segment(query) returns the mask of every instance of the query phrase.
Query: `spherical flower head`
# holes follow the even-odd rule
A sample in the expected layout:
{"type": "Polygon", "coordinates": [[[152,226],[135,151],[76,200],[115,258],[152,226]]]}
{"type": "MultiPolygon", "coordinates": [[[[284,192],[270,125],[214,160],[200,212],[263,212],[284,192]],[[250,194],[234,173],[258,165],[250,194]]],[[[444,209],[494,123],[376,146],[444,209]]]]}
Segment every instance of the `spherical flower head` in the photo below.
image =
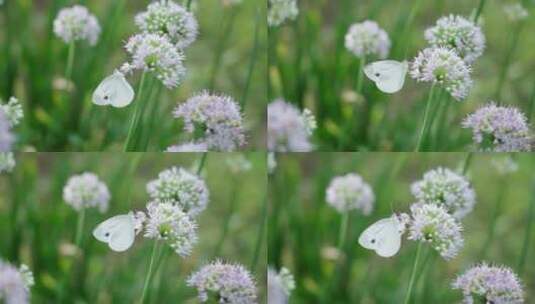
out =
{"type": "Polygon", "coordinates": [[[326,200],[328,204],[335,208],[338,212],[343,213],[353,210],[358,209],[365,215],[369,215],[373,209],[375,198],[372,188],[359,175],[352,173],[342,176],[338,176],[332,179],[326,191],[326,200]]]}
{"type": "Polygon", "coordinates": [[[268,25],[274,27],[280,25],[287,20],[295,20],[299,12],[297,4],[297,0],[269,0],[268,3],[268,16],[267,14],[268,25]]]}
{"type": "Polygon", "coordinates": [[[197,227],[196,222],[181,209],[178,205],[154,201],[147,204],[147,218],[145,221],[145,231],[144,236],[153,239],[162,240],[174,249],[173,250],[182,257],[190,255],[193,248],[197,241],[197,227]]]}
{"type": "Polygon", "coordinates": [[[192,134],[196,133],[202,137],[202,141],[205,142],[210,150],[222,151],[229,152],[234,151],[246,143],[243,124],[243,120],[240,107],[234,99],[228,96],[222,95],[210,94],[205,91],[190,98],[184,103],[178,105],[174,112],[174,118],[183,119],[185,131],[192,134]]]}
{"type": "Polygon", "coordinates": [[[309,141],[316,124],[311,112],[306,109],[301,113],[297,107],[281,99],[277,99],[268,105],[268,118],[267,143],[269,151],[288,152],[306,152],[311,151],[313,147],[309,141]]]}
{"type": "Polygon", "coordinates": [[[0,261],[0,302],[8,304],[22,304],[29,303],[30,296],[29,291],[30,286],[33,285],[33,276],[25,264],[19,269],[1,260],[0,261]]]}
{"type": "Polygon", "coordinates": [[[162,35],[147,33],[143,33],[131,36],[125,47],[127,51],[132,57],[132,61],[124,65],[120,70],[124,73],[128,73],[135,69],[143,70],[152,72],[167,88],[171,89],[177,87],[183,80],[186,74],[186,69],[184,66],[184,54],[172,44],[166,36],[162,35]]]}
{"type": "Polygon", "coordinates": [[[368,20],[361,23],[356,23],[351,25],[345,37],[345,47],[356,56],[360,58],[367,56],[375,56],[381,59],[387,58],[391,45],[391,43],[387,33],[379,27],[377,23],[373,21],[368,20]]]}
{"type": "Polygon", "coordinates": [[[220,261],[215,261],[203,267],[188,278],[187,283],[188,285],[197,289],[199,301],[203,303],[211,301],[223,304],[253,304],[257,303],[256,288],[254,280],[249,271],[245,269],[242,265],[224,263],[220,261]]]}
{"type": "Polygon", "coordinates": [[[11,149],[14,140],[14,136],[11,132],[10,124],[8,119],[3,111],[0,111],[0,152],[9,152],[11,149]]]}
{"type": "Polygon", "coordinates": [[[457,277],[452,284],[453,289],[458,289],[462,291],[464,298],[463,303],[468,304],[483,303],[506,304],[519,304],[524,303],[522,286],[516,274],[509,267],[504,267],[490,266],[483,263],[469,269],[463,274],[457,277]]]}
{"type": "Polygon", "coordinates": [[[13,153],[11,152],[0,152],[0,173],[7,172],[11,172],[15,166],[16,164],[13,153]]]}
{"type": "Polygon", "coordinates": [[[521,3],[510,3],[505,5],[504,4],[503,9],[506,15],[510,21],[518,21],[526,19],[529,15],[528,11],[525,9],[521,3]]]}
{"type": "Polygon", "coordinates": [[[250,171],[252,168],[252,164],[244,155],[240,153],[241,154],[236,154],[230,155],[225,158],[225,162],[228,167],[233,174],[250,171]]]}
{"type": "Polygon", "coordinates": [[[455,15],[451,15],[440,18],[437,22],[435,26],[430,28],[425,31],[425,39],[434,47],[443,47],[453,49],[467,64],[472,64],[478,57],[482,55],[485,48],[485,38],[479,26],[478,26],[471,21],[461,16],[455,15]]]}
{"type": "Polygon", "coordinates": [[[87,40],[90,45],[93,46],[97,43],[101,30],[100,26],[96,17],[89,12],[86,7],[79,5],[75,5],[71,7],[61,9],[54,22],[54,33],[66,43],[74,42],[80,40],[87,40]]]}
{"type": "Polygon", "coordinates": [[[295,289],[295,281],[293,276],[290,271],[286,268],[282,267],[279,273],[270,267],[268,270],[267,282],[268,288],[268,304],[272,304],[287,303],[292,290],[295,289]]]}
{"type": "Polygon", "coordinates": [[[8,102],[7,104],[0,104],[0,111],[3,111],[5,115],[8,120],[11,127],[13,127],[19,124],[21,119],[23,118],[23,113],[22,106],[19,102],[17,98],[13,97],[11,97],[8,102]]]}
{"type": "Polygon", "coordinates": [[[410,69],[410,76],[420,82],[429,82],[440,85],[454,98],[459,101],[463,100],[467,97],[472,86],[472,80],[470,75],[471,71],[470,67],[458,56],[454,50],[442,47],[434,48],[427,48],[420,52],[411,64],[410,69]]]}
{"type": "Polygon", "coordinates": [[[209,192],[205,182],[199,176],[195,175],[180,167],[173,167],[159,173],[158,178],[149,182],[146,187],[149,195],[152,200],[168,203],[177,206],[185,212],[192,216],[196,216],[206,208],[209,200],[209,192]]]}
{"type": "Polygon", "coordinates": [[[152,2],[147,8],[147,10],[139,14],[134,18],[137,25],[143,32],[152,33],[160,35],[167,35],[171,42],[181,49],[185,48],[195,41],[198,34],[198,23],[194,15],[182,6],[170,0],[161,0],[156,2],[152,2]]]}
{"type": "Polygon", "coordinates": [[[462,235],[462,227],[458,221],[451,215],[447,211],[442,205],[428,204],[417,204],[411,205],[411,215],[412,219],[409,224],[408,231],[409,232],[408,239],[427,243],[438,252],[444,259],[448,260],[454,258],[463,246],[464,242],[462,235]]]}
{"type": "Polygon", "coordinates": [[[63,200],[77,211],[79,211],[85,208],[97,207],[102,214],[107,211],[109,205],[110,195],[108,188],[105,183],[100,180],[94,173],[86,172],[79,175],[75,175],[70,177],[63,189],[63,200]]]}
{"type": "Polygon", "coordinates": [[[166,152],[207,152],[208,150],[206,143],[202,142],[196,142],[192,141],[185,143],[171,146],[166,149],[166,152]]]}
{"type": "Polygon", "coordinates": [[[411,186],[411,191],[418,203],[442,205],[448,212],[458,219],[462,218],[472,211],[476,201],[476,195],[468,180],[463,176],[449,169],[440,167],[426,172],[421,180],[414,182],[411,186]]]}
{"type": "Polygon", "coordinates": [[[530,151],[531,147],[530,142],[529,129],[526,116],[516,108],[512,107],[498,106],[491,102],[490,104],[479,109],[475,112],[467,116],[462,123],[462,127],[472,129],[473,139],[482,151],[510,152],[530,151]]]}

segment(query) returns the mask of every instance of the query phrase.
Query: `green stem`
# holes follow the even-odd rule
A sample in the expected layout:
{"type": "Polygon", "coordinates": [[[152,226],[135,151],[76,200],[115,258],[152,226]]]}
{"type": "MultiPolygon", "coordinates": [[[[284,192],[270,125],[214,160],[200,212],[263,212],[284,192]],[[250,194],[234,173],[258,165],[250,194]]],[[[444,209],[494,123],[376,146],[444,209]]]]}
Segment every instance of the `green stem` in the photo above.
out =
{"type": "Polygon", "coordinates": [[[349,211],[348,213],[347,211],[343,213],[340,226],[339,233],[338,243],[337,248],[338,246],[338,251],[341,253],[345,244],[345,241],[347,237],[347,231],[349,220],[349,211]]]}
{"type": "Polygon", "coordinates": [[[416,276],[416,271],[418,267],[419,259],[420,261],[421,252],[422,242],[419,242],[417,249],[416,255],[411,273],[411,274],[407,291],[404,302],[405,304],[409,304],[411,296],[416,276]]]}
{"type": "Polygon", "coordinates": [[[187,2],[186,7],[188,11],[191,11],[191,8],[192,0],[187,0],[187,2]]]}
{"type": "Polygon", "coordinates": [[[514,53],[518,44],[521,30],[524,22],[519,22],[514,29],[512,35],[511,42],[507,50],[505,60],[501,68],[495,93],[494,95],[497,103],[499,106],[501,103],[501,94],[505,81],[511,60],[514,53]]]}
{"type": "Polygon", "coordinates": [[[261,15],[257,9],[257,13],[255,25],[255,29],[254,44],[250,59],[248,72],[243,93],[240,104],[243,112],[245,108],[250,87],[252,81],[252,77],[256,63],[257,59],[259,43],[259,34],[261,15]]]}
{"type": "Polygon", "coordinates": [[[525,226],[526,227],[524,237],[524,239],[521,251],[521,255],[518,263],[517,270],[518,274],[521,278],[524,271],[524,268],[529,249],[532,236],[532,232],[533,223],[535,220],[535,181],[532,186],[532,194],[529,208],[527,216],[527,222],[525,226]]]}
{"type": "Polygon", "coordinates": [[[81,243],[83,234],[83,230],[85,219],[85,214],[86,212],[84,207],[81,211],[80,210],[78,216],[77,227],[75,237],[75,245],[79,248],[81,248],[81,243]]]}
{"type": "Polygon", "coordinates": [[[260,223],[258,230],[256,243],[254,252],[250,268],[251,272],[255,272],[256,266],[257,265],[260,254],[260,249],[261,251],[263,237],[266,224],[268,206],[267,201],[267,194],[266,192],[264,199],[262,208],[262,212],[261,216],[260,223]]]}
{"type": "Polygon", "coordinates": [[[477,24],[479,18],[482,12],[486,2],[486,0],[480,0],[478,7],[474,16],[473,22],[477,24]]]}
{"type": "Polygon", "coordinates": [[[134,134],[136,133],[142,113],[141,114],[143,106],[142,104],[146,102],[142,96],[146,80],[146,72],[143,72],[141,78],[139,86],[137,95],[135,99],[135,103],[136,103],[134,112],[129,129],[126,141],[124,147],[124,152],[133,151],[134,145],[133,140],[134,142],[134,134]]]}
{"type": "Polygon", "coordinates": [[[428,98],[423,122],[420,133],[418,138],[417,143],[415,150],[415,152],[419,152],[421,150],[423,142],[427,134],[427,131],[430,117],[430,113],[432,109],[433,98],[435,87],[434,83],[431,87],[428,98]]]}
{"type": "Polygon", "coordinates": [[[70,42],[68,51],[67,64],[65,74],[65,76],[67,80],[71,80],[72,76],[72,71],[74,62],[75,52],[76,47],[75,46],[75,42],[73,41],[71,42],[70,42]]]}
{"type": "Polygon", "coordinates": [[[155,240],[153,246],[150,261],[148,270],[147,274],[145,278],[144,285],[141,298],[139,303],[141,304],[145,303],[146,298],[149,286],[152,279],[152,275],[154,270],[154,265],[156,258],[156,254],[158,247],[159,243],[158,240],[155,240]]]}
{"type": "Polygon", "coordinates": [[[462,170],[462,174],[465,175],[466,175],[467,172],[471,163],[473,156],[473,152],[468,152],[464,160],[462,170]]]}
{"type": "Polygon", "coordinates": [[[204,167],[208,154],[207,152],[203,152],[203,154],[200,161],[199,166],[198,166],[196,174],[199,175],[200,175],[202,170],[204,167]]]}

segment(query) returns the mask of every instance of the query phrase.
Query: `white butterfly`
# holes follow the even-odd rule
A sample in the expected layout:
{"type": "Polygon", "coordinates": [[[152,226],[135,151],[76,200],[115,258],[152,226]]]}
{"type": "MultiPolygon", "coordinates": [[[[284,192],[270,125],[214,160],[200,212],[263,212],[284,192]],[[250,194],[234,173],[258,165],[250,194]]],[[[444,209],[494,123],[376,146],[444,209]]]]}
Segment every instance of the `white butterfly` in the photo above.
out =
{"type": "Polygon", "coordinates": [[[360,236],[358,241],[361,246],[367,249],[374,250],[380,257],[392,257],[399,251],[401,244],[401,237],[404,231],[404,226],[394,213],[391,217],[382,219],[369,226],[360,236]]]}
{"type": "Polygon", "coordinates": [[[386,93],[394,93],[399,91],[403,87],[405,79],[406,74],[408,69],[408,65],[407,61],[400,62],[392,60],[385,60],[383,61],[379,61],[369,64],[364,67],[364,73],[370,80],[374,81],[379,90],[386,93]]]}
{"type": "Polygon", "coordinates": [[[130,248],[134,242],[135,238],[135,221],[133,213],[131,213],[114,216],[99,224],[93,231],[93,236],[99,241],[107,243],[112,250],[118,252],[123,252],[130,248]]]}
{"type": "Polygon", "coordinates": [[[94,104],[103,106],[110,105],[114,107],[121,108],[126,106],[130,104],[134,98],[134,91],[130,84],[127,81],[122,73],[116,70],[113,74],[105,78],[98,86],[93,94],[92,98],[94,104]]]}

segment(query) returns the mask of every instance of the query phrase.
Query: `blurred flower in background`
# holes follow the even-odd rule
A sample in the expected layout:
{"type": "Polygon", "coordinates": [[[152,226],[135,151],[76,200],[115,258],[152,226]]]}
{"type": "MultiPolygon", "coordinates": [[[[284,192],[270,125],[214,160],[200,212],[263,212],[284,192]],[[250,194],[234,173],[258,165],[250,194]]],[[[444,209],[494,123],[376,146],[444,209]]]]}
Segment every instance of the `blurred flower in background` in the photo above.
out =
{"type": "Polygon", "coordinates": [[[518,164],[512,157],[508,155],[508,156],[496,158],[493,158],[491,164],[492,162],[493,167],[497,170],[499,174],[504,175],[510,174],[516,172],[519,168],[518,164]]]}
{"type": "Polygon", "coordinates": [[[517,3],[512,3],[506,4],[502,7],[506,15],[510,21],[518,21],[526,19],[529,15],[528,11],[523,6],[521,3],[515,2],[517,3]]]}
{"type": "Polygon", "coordinates": [[[335,208],[338,212],[343,213],[358,209],[365,215],[369,215],[373,209],[375,198],[372,188],[358,174],[350,173],[343,176],[338,176],[332,179],[326,191],[326,200],[328,204],[335,208]]]}
{"type": "Polygon", "coordinates": [[[197,289],[200,302],[234,303],[239,304],[252,304],[257,303],[256,288],[254,280],[248,270],[240,264],[230,264],[219,261],[215,261],[203,267],[188,278],[188,285],[197,289]]]}
{"type": "Polygon", "coordinates": [[[166,152],[207,152],[208,150],[206,143],[202,142],[195,142],[191,141],[193,142],[187,142],[182,144],[176,145],[171,146],[166,149],[166,152]]]}
{"type": "Polygon", "coordinates": [[[6,117],[9,121],[11,127],[13,127],[19,124],[24,115],[23,111],[22,106],[16,97],[11,97],[8,102],[9,103],[3,104],[2,105],[2,101],[0,98],[0,111],[3,111],[6,117]]]}
{"type": "Polygon", "coordinates": [[[302,112],[295,106],[281,99],[277,99],[268,105],[268,127],[267,131],[268,135],[267,144],[269,151],[288,152],[307,152],[311,151],[313,147],[310,141],[310,137],[316,127],[316,122],[314,117],[310,111],[306,109],[302,112]]]}
{"type": "Polygon", "coordinates": [[[67,182],[63,189],[63,200],[77,211],[80,211],[86,208],[97,207],[102,214],[109,208],[110,193],[105,183],[100,180],[96,174],[90,172],[86,172],[82,174],[71,176],[67,182]]]}
{"type": "Polygon", "coordinates": [[[225,160],[226,163],[232,173],[236,174],[242,172],[246,172],[251,170],[252,166],[251,162],[242,154],[241,153],[239,154],[233,154],[228,156],[225,160]]]}
{"type": "Polygon", "coordinates": [[[0,111],[0,152],[7,152],[11,150],[12,144],[14,140],[14,137],[11,131],[9,119],[6,116],[3,111],[0,111]]]}
{"type": "Polygon", "coordinates": [[[69,44],[69,43],[81,40],[87,40],[90,45],[93,46],[97,43],[101,30],[100,26],[96,17],[89,12],[86,7],[79,5],[73,5],[75,6],[61,9],[54,21],[54,33],[66,43],[69,44]]]}
{"type": "Polygon", "coordinates": [[[458,276],[452,284],[453,288],[461,290],[464,296],[463,303],[469,304],[482,302],[483,303],[496,303],[519,304],[524,303],[522,286],[517,276],[510,268],[506,267],[490,266],[484,263],[468,269],[463,275],[458,276]]]}
{"type": "Polygon", "coordinates": [[[0,152],[0,173],[6,172],[10,172],[12,171],[16,164],[14,156],[12,152],[0,152]]]}
{"type": "Polygon", "coordinates": [[[297,0],[268,0],[268,13],[267,18],[269,26],[279,26],[287,20],[295,20],[299,12],[297,4],[297,0]]]}
{"type": "Polygon", "coordinates": [[[18,269],[0,259],[0,302],[8,304],[21,304],[30,303],[30,287],[34,285],[34,280],[33,275],[29,268],[24,264],[18,269]]]}
{"type": "Polygon", "coordinates": [[[278,273],[273,269],[269,266],[267,273],[268,304],[284,304],[288,303],[291,292],[295,289],[295,281],[293,276],[290,271],[286,268],[282,267],[278,273]]]}
{"type": "Polygon", "coordinates": [[[351,25],[345,37],[345,47],[357,57],[377,56],[378,58],[383,59],[387,57],[391,46],[391,42],[386,32],[378,26],[378,24],[374,21],[367,20],[363,22],[351,25]]]}

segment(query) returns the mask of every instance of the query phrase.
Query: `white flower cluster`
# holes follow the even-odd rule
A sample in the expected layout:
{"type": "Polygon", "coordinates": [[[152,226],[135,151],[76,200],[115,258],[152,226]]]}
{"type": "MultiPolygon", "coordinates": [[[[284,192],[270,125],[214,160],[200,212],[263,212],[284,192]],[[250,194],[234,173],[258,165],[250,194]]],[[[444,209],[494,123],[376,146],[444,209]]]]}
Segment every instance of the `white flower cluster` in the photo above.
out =
{"type": "Polygon", "coordinates": [[[410,75],[418,81],[425,82],[431,82],[440,85],[453,96],[456,100],[461,101],[467,97],[472,86],[471,72],[471,68],[458,56],[456,52],[448,48],[439,47],[437,48],[427,48],[420,52],[411,64],[410,75]]]}
{"type": "Polygon", "coordinates": [[[3,111],[5,115],[8,120],[11,127],[13,127],[19,124],[24,115],[23,112],[22,106],[18,100],[18,99],[14,97],[10,97],[7,104],[1,104],[1,98],[0,101],[0,111],[3,111]]]}
{"type": "Polygon", "coordinates": [[[281,99],[277,99],[268,105],[268,114],[267,145],[269,151],[290,152],[307,152],[313,149],[310,141],[310,137],[316,127],[316,122],[311,112],[306,108],[302,113],[293,105],[281,99]]]}
{"type": "Polygon", "coordinates": [[[367,56],[376,56],[381,59],[387,58],[391,45],[391,43],[387,33],[382,29],[373,21],[367,20],[363,22],[351,25],[345,37],[345,47],[356,56],[361,58],[367,56]]]}
{"type": "Polygon", "coordinates": [[[335,208],[338,212],[343,213],[353,210],[358,209],[365,215],[369,215],[373,209],[375,198],[372,188],[359,175],[352,173],[342,176],[338,176],[332,179],[326,191],[326,200],[328,204],[335,208]]]}
{"type": "Polygon", "coordinates": [[[3,111],[0,111],[0,152],[9,152],[11,149],[14,139],[14,137],[11,131],[10,123],[8,118],[6,116],[3,111]]]}
{"type": "Polygon", "coordinates": [[[13,153],[11,152],[0,152],[0,173],[5,172],[11,172],[15,166],[16,164],[13,153]]]}
{"type": "Polygon", "coordinates": [[[295,281],[293,276],[288,269],[283,267],[278,273],[272,268],[268,268],[268,276],[267,280],[268,290],[268,304],[275,304],[288,303],[289,297],[293,289],[295,289],[295,281]]]}
{"type": "Polygon", "coordinates": [[[180,206],[169,203],[154,201],[147,204],[147,217],[145,221],[145,231],[144,236],[153,239],[161,240],[170,245],[177,254],[183,257],[190,255],[193,248],[197,241],[197,236],[196,232],[197,228],[196,222],[181,210],[180,206]]]}
{"type": "Polygon", "coordinates": [[[90,13],[86,7],[79,5],[73,5],[75,6],[61,9],[54,21],[54,33],[66,43],[74,42],[80,40],[87,40],[89,44],[93,46],[97,43],[101,30],[99,23],[95,16],[90,13]]]}
{"type": "Polygon", "coordinates": [[[174,116],[184,121],[184,130],[191,134],[198,134],[197,144],[205,144],[210,150],[223,151],[233,151],[244,145],[246,141],[243,124],[243,119],[239,105],[233,98],[223,95],[210,94],[205,91],[191,97],[184,103],[179,104],[174,111],[174,116]]]}
{"type": "Polygon", "coordinates": [[[526,116],[519,110],[513,107],[498,106],[492,102],[489,104],[479,109],[465,118],[462,123],[462,127],[472,129],[473,139],[482,151],[509,152],[522,152],[531,150],[531,142],[529,128],[526,116]]]}
{"type": "Polygon", "coordinates": [[[179,85],[184,79],[186,72],[184,65],[184,54],[172,44],[166,36],[147,33],[142,33],[131,37],[126,45],[126,49],[132,57],[132,61],[124,64],[120,70],[124,73],[129,73],[133,70],[137,69],[151,72],[168,88],[173,88],[179,85]]]}
{"type": "Polygon", "coordinates": [[[145,12],[140,13],[135,17],[135,21],[141,31],[148,33],[153,33],[162,36],[167,36],[171,42],[181,49],[187,47],[196,40],[198,33],[198,23],[194,15],[183,7],[170,0],[161,0],[150,4],[145,12]]]}
{"type": "Polygon", "coordinates": [[[461,219],[473,210],[476,200],[475,192],[468,181],[465,177],[456,173],[449,169],[440,167],[429,171],[424,174],[423,179],[415,182],[411,186],[411,191],[418,203],[429,204],[434,204],[442,206],[457,219],[461,219]]]}
{"type": "Polygon", "coordinates": [[[297,16],[299,12],[297,4],[297,0],[268,0],[268,13],[267,15],[268,25],[273,26],[278,26],[287,20],[294,20],[297,16]]]}
{"type": "Polygon", "coordinates": [[[34,285],[34,277],[28,266],[22,264],[19,269],[16,268],[10,264],[0,259],[0,302],[7,304],[23,304],[30,303],[30,287],[34,285]]]}
{"type": "Polygon", "coordinates": [[[447,211],[442,205],[428,204],[416,204],[411,205],[411,220],[408,229],[409,232],[408,239],[427,243],[431,246],[445,259],[451,259],[455,257],[464,245],[464,240],[462,234],[462,227],[458,221],[451,215],[447,211]]]}
{"type": "Polygon", "coordinates": [[[149,182],[146,187],[150,198],[154,200],[175,205],[191,216],[195,216],[201,213],[207,206],[209,199],[209,192],[204,180],[182,168],[178,167],[173,167],[159,173],[158,178],[149,182]]]}
{"type": "Polygon", "coordinates": [[[254,304],[258,303],[256,293],[256,284],[250,272],[241,265],[224,263],[220,261],[216,261],[201,268],[201,269],[189,276],[187,282],[189,286],[195,287],[198,291],[198,298],[201,303],[242,304],[254,304]]]}
{"type": "Polygon", "coordinates": [[[105,183],[100,180],[94,173],[88,172],[83,173],[83,174],[71,176],[67,182],[63,189],[63,198],[65,202],[73,207],[77,212],[85,208],[97,207],[101,213],[107,211],[109,205],[110,195],[109,191],[105,183]]]}
{"type": "Polygon", "coordinates": [[[437,22],[435,26],[430,28],[425,31],[425,37],[429,44],[435,47],[444,47],[452,49],[464,60],[469,64],[472,64],[478,57],[482,55],[485,48],[485,38],[479,26],[461,16],[453,15],[440,18],[437,22]]]}

